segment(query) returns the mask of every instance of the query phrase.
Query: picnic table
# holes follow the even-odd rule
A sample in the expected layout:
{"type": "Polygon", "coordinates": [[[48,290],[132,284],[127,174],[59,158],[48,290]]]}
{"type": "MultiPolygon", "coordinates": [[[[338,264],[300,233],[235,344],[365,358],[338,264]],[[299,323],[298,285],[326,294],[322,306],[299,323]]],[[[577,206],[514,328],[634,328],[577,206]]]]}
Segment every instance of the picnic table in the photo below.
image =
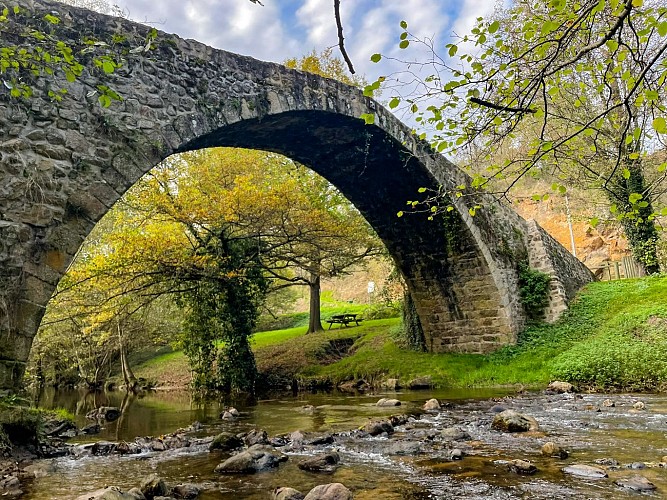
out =
{"type": "Polygon", "coordinates": [[[354,322],[358,327],[362,319],[357,317],[357,314],[342,314],[340,315],[332,315],[330,319],[326,320],[327,323],[329,323],[329,328],[330,330],[333,324],[339,324],[342,326],[349,326],[349,324],[354,322]]]}

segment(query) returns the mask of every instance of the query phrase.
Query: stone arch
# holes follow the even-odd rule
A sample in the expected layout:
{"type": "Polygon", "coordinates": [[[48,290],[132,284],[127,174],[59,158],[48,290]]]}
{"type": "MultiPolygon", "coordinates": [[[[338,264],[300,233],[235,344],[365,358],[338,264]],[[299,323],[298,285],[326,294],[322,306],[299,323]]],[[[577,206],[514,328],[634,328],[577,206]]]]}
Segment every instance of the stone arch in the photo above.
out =
{"type": "MultiPolygon", "coordinates": [[[[124,100],[104,109],[88,91],[101,81],[90,73],[71,85],[69,94],[59,103],[48,99],[48,82],[36,80],[34,97],[23,103],[0,96],[0,388],[13,386],[19,381],[34,336],[51,293],[89,231],[130,186],[155,165],[173,153],[216,146],[235,146],[279,152],[308,166],[332,182],[360,210],[382,238],[404,276],[414,302],[430,351],[485,352],[514,341],[525,320],[518,293],[517,260],[522,258],[554,275],[550,314],[557,315],[577,289],[591,277],[584,267],[543,232],[488,196],[468,190],[467,195],[454,200],[455,212],[431,222],[424,216],[396,217],[420,187],[450,189],[471,183],[467,175],[416,138],[398,119],[358,90],[338,82],[212,48],[160,32],[156,50],[144,56],[131,59],[110,79],[124,100]],[[364,113],[375,113],[375,125],[366,125],[359,117],[364,113]],[[479,204],[485,208],[472,218],[467,208],[479,204]]],[[[94,29],[97,37],[104,40],[120,29],[129,39],[143,40],[150,28],[45,0],[18,0],[23,9],[34,10],[37,17],[58,9],[64,22],[54,28],[63,39],[94,29]]]]}

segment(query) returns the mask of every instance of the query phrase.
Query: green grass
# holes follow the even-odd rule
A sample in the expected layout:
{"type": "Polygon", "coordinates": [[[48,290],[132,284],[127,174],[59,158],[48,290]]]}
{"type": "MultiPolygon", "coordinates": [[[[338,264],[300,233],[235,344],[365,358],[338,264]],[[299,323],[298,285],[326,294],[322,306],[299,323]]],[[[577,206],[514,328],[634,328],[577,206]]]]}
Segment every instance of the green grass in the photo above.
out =
{"type": "MultiPolygon", "coordinates": [[[[667,278],[650,277],[641,279],[590,284],[580,295],[560,321],[552,325],[538,325],[527,328],[519,337],[518,345],[506,347],[490,355],[420,353],[403,348],[400,338],[400,319],[365,320],[360,327],[338,328],[315,334],[305,335],[305,326],[257,333],[253,337],[253,349],[264,380],[280,385],[295,379],[307,384],[335,384],[349,380],[362,378],[369,382],[398,377],[404,383],[415,377],[429,375],[437,387],[478,387],[520,384],[527,386],[539,386],[557,378],[595,389],[622,389],[649,390],[667,386],[667,278]]],[[[169,373],[175,371],[177,363],[186,364],[185,356],[177,352],[155,358],[144,365],[156,370],[160,367],[169,373]]],[[[351,306],[344,310],[327,311],[325,318],[332,314],[356,311],[351,306]]]]}

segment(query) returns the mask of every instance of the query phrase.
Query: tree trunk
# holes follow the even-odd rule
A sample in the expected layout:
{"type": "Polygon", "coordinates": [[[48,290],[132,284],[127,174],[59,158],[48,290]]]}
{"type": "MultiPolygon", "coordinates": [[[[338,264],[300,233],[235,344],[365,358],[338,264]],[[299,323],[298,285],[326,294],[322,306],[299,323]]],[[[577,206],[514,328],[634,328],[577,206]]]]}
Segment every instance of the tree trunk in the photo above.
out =
{"type": "Polygon", "coordinates": [[[309,324],[307,333],[313,333],[324,330],[321,323],[320,304],[320,284],[321,278],[319,274],[311,271],[309,281],[310,304],[309,307],[309,324]]]}
{"type": "Polygon", "coordinates": [[[127,359],[125,346],[123,340],[122,330],[119,322],[117,323],[119,344],[120,356],[121,368],[126,391],[134,391],[137,385],[137,381],[135,376],[132,371],[127,359]]]}
{"type": "Polygon", "coordinates": [[[657,253],[658,233],[653,220],[650,216],[653,212],[653,209],[650,196],[645,193],[645,183],[640,160],[626,160],[626,167],[630,173],[630,178],[620,180],[610,197],[612,203],[616,203],[620,213],[632,213],[632,207],[628,200],[631,193],[639,193],[645,195],[641,201],[646,203],[646,206],[641,206],[637,209],[637,213],[630,217],[624,217],[621,222],[633,256],[637,262],[641,264],[647,274],[654,274],[660,272],[660,268],[657,253]]]}

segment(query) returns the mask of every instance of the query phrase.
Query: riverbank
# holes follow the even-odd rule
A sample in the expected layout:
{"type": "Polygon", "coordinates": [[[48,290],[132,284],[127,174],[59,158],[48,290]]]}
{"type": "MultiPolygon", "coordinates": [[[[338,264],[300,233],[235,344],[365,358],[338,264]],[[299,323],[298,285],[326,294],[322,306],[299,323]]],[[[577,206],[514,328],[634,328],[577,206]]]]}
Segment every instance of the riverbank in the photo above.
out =
{"type": "MultiPolygon", "coordinates": [[[[518,344],[504,348],[490,355],[420,353],[407,349],[402,342],[400,318],[366,321],[360,326],[334,329],[306,336],[304,327],[258,333],[254,335],[253,348],[262,378],[270,387],[283,388],[296,382],[302,387],[332,387],[351,382],[350,387],[366,384],[374,386],[430,386],[438,388],[490,387],[507,385],[542,386],[555,379],[570,381],[581,389],[608,391],[648,391],[664,389],[667,385],[667,277],[652,277],[643,279],[593,283],[583,290],[564,317],[557,324],[529,326],[520,336],[518,344]]],[[[137,368],[136,374],[165,387],[185,386],[189,380],[187,361],[182,352],[172,352],[153,358],[137,368]]]]}

